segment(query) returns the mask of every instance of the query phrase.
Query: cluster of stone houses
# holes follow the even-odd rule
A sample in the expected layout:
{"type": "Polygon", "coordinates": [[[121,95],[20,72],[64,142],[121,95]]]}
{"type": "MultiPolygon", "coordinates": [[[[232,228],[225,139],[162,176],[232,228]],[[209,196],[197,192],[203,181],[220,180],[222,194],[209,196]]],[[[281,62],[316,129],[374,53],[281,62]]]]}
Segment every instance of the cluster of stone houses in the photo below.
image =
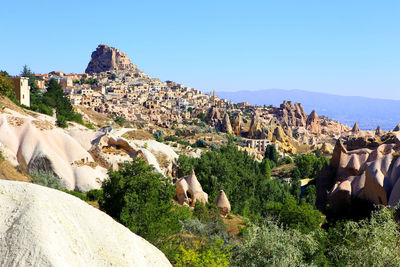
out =
{"type": "Polygon", "coordinates": [[[224,99],[219,99],[214,93],[204,94],[199,90],[169,81],[162,82],[158,79],[150,78],[144,73],[122,71],[104,72],[96,74],[65,74],[57,71],[48,73],[37,75],[38,83],[44,80],[52,79],[56,79],[60,84],[73,105],[80,106],[91,109],[100,113],[123,117],[130,120],[148,121],[162,127],[169,127],[172,122],[179,122],[192,117],[196,117],[199,112],[206,112],[211,106],[226,107],[230,104],[224,99]],[[91,80],[92,84],[78,83],[83,78],[86,80],[91,80]],[[187,110],[195,110],[191,113],[187,110]]]}

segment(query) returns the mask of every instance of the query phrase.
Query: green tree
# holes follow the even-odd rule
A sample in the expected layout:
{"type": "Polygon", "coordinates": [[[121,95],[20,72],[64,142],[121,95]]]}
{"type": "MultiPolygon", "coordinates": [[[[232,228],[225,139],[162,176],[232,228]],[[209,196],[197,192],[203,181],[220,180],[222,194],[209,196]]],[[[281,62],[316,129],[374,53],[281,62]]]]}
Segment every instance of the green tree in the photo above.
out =
{"type": "Polygon", "coordinates": [[[51,79],[47,88],[47,92],[43,96],[41,99],[45,105],[49,106],[48,107],[56,109],[57,115],[57,124],[61,127],[67,126],[65,121],[74,121],[83,124],[82,117],[81,115],[75,112],[68,98],[65,96],[60,84],[54,79],[51,79]]]}
{"type": "Polygon", "coordinates": [[[188,208],[181,208],[173,206],[172,200],[175,194],[175,188],[168,179],[159,174],[153,172],[154,168],[148,165],[143,159],[136,158],[130,163],[123,163],[119,171],[109,171],[109,179],[102,184],[103,196],[99,204],[103,210],[126,226],[132,231],[156,245],[162,246],[161,244],[171,235],[179,232],[181,228],[180,220],[187,218],[189,214],[188,208]]]}
{"type": "Polygon", "coordinates": [[[317,230],[320,226],[325,220],[323,214],[319,211],[314,209],[310,204],[301,202],[303,203],[298,204],[294,197],[288,197],[282,202],[271,202],[266,204],[266,210],[268,215],[272,215],[277,217],[278,221],[289,228],[297,229],[303,233],[309,233],[312,231],[317,230]]]}
{"type": "Polygon", "coordinates": [[[279,159],[278,153],[274,145],[267,145],[265,153],[264,158],[267,158],[274,163],[275,167],[278,163],[278,159],[279,159]]]}
{"type": "Polygon", "coordinates": [[[262,172],[265,176],[267,179],[271,178],[271,173],[270,160],[268,158],[264,158],[261,164],[261,168],[262,172]]]}
{"type": "Polygon", "coordinates": [[[7,97],[13,101],[16,102],[16,98],[14,90],[13,91],[14,86],[7,72],[3,71],[0,71],[0,96],[4,96],[7,97]]]}

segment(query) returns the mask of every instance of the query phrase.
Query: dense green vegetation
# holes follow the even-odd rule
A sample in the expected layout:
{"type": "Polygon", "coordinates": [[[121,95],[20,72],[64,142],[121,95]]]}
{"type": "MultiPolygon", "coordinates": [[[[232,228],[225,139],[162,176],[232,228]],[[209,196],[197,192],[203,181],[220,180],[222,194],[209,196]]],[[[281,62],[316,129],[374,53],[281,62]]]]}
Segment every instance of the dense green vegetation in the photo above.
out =
{"type": "Polygon", "coordinates": [[[8,97],[10,99],[14,102],[16,103],[17,102],[15,93],[13,89],[14,86],[10,78],[9,74],[5,71],[0,71],[0,96],[8,97]]]}
{"type": "MultiPolygon", "coordinates": [[[[400,233],[395,218],[397,208],[392,210],[382,208],[365,215],[363,219],[332,220],[327,222],[324,215],[314,208],[316,191],[314,185],[308,186],[302,198],[298,193],[294,178],[291,184],[272,177],[268,153],[262,162],[255,161],[245,152],[240,151],[231,144],[204,153],[197,159],[180,156],[178,163],[180,175],[188,174],[193,168],[205,191],[209,193],[209,204],[196,203],[194,209],[173,205],[173,199],[176,189],[167,178],[153,172],[154,168],[141,159],[136,157],[132,162],[122,164],[119,171],[109,171],[109,179],[104,182],[101,190],[94,190],[84,193],[62,190],[86,201],[97,201],[101,209],[134,232],[140,235],[162,250],[175,266],[400,266],[400,233]],[[238,227],[239,233],[235,236],[231,235],[225,222],[221,219],[217,207],[212,203],[220,189],[224,189],[230,200],[234,214],[240,214],[245,226],[238,227]]],[[[310,154],[296,156],[296,167],[300,173],[307,173],[306,177],[312,177],[314,172],[308,167],[321,168],[328,160],[310,154]]],[[[59,188],[56,177],[45,173],[33,175],[36,183],[52,187],[59,188]]]]}

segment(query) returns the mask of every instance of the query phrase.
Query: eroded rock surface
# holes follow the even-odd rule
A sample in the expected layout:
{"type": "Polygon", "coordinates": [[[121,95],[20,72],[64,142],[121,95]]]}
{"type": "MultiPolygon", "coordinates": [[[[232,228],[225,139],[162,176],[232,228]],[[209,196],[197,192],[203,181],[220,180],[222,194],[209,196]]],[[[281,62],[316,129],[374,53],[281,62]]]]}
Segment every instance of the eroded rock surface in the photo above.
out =
{"type": "Polygon", "coordinates": [[[0,266],[171,266],[164,254],[154,246],[119,223],[106,214],[75,197],[60,191],[28,183],[0,180],[0,266]]]}

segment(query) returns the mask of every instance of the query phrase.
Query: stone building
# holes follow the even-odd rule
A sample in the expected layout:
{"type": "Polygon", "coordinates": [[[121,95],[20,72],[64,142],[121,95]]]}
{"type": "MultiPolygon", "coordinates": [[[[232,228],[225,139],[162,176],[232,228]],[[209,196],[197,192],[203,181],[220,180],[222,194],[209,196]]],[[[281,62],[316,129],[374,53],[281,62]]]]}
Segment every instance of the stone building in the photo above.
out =
{"type": "Polygon", "coordinates": [[[28,83],[29,79],[30,78],[24,77],[14,77],[16,78],[12,78],[12,79],[14,86],[14,90],[17,99],[21,105],[30,106],[30,87],[28,83]]]}

